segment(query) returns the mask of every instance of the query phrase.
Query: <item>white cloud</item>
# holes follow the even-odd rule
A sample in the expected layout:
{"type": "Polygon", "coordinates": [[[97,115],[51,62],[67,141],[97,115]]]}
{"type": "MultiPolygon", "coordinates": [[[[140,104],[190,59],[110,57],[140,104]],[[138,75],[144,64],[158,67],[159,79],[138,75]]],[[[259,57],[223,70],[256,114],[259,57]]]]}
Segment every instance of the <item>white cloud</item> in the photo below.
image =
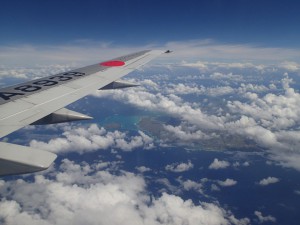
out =
{"type": "Polygon", "coordinates": [[[213,97],[226,95],[233,94],[235,93],[235,89],[229,86],[221,86],[219,87],[205,88],[205,90],[203,94],[210,96],[215,96],[213,97]]]}
{"type": "Polygon", "coordinates": [[[266,216],[263,216],[261,212],[259,211],[255,211],[254,214],[258,217],[259,223],[270,222],[274,222],[274,223],[276,222],[276,218],[270,215],[266,216]]]}
{"type": "Polygon", "coordinates": [[[236,181],[232,179],[227,178],[226,180],[222,181],[221,182],[220,180],[216,182],[221,186],[226,187],[233,186],[237,184],[237,181],[236,181]]]}
{"type": "Polygon", "coordinates": [[[275,177],[268,177],[266,178],[265,178],[259,181],[259,185],[264,186],[265,186],[279,182],[279,179],[275,177]]]}
{"type": "Polygon", "coordinates": [[[138,51],[142,49],[151,49],[154,47],[149,45],[140,47],[138,46],[117,46],[113,47],[110,43],[99,42],[89,41],[84,42],[86,43],[81,43],[75,42],[71,44],[63,45],[55,45],[47,46],[28,45],[4,46],[0,46],[0,56],[1,62],[5,65],[11,65],[11,64],[24,66],[41,64],[45,65],[61,63],[78,63],[76,64],[96,63],[100,61],[105,60],[138,51]]]}
{"type": "Polygon", "coordinates": [[[283,62],[278,66],[289,71],[294,72],[300,70],[300,65],[298,63],[289,61],[284,61],[286,62],[283,62]]]}
{"type": "Polygon", "coordinates": [[[28,79],[28,75],[26,75],[26,72],[16,70],[12,69],[13,70],[0,70],[0,77],[3,78],[7,77],[11,78],[13,77],[15,78],[28,79]]]}
{"type": "MultiPolygon", "coordinates": [[[[187,144],[197,142],[217,139],[226,134],[237,136],[241,139],[245,140],[250,140],[257,144],[258,146],[272,151],[271,157],[282,165],[294,168],[299,169],[298,159],[300,142],[298,137],[300,133],[295,127],[300,125],[300,113],[299,102],[300,96],[295,89],[290,87],[292,80],[286,74],[281,81],[284,93],[280,94],[271,93],[272,89],[264,85],[254,84],[242,84],[236,89],[232,91],[242,94],[249,99],[246,103],[239,100],[224,99],[223,101],[226,107],[213,110],[219,114],[207,113],[203,112],[201,105],[198,103],[184,101],[174,94],[170,95],[165,95],[163,93],[150,93],[143,88],[126,90],[108,91],[99,91],[95,95],[99,97],[110,97],[120,101],[135,105],[144,109],[166,113],[181,120],[181,125],[163,125],[166,131],[171,134],[167,138],[175,137],[180,141],[187,144]],[[268,92],[261,97],[261,93],[268,92]],[[288,157],[293,154],[297,157],[288,157]],[[284,151],[284,154],[279,153],[284,151]]],[[[203,88],[191,85],[180,84],[172,86],[176,89],[179,85],[184,91],[197,91],[204,89],[209,93],[212,88],[203,88]]],[[[166,86],[162,85],[159,89],[164,90],[166,86]]],[[[167,93],[173,91],[167,89],[167,93]]],[[[222,86],[226,88],[231,86],[222,86]]],[[[217,89],[222,87],[214,87],[217,89]]]]}
{"type": "Polygon", "coordinates": [[[166,44],[166,48],[174,50],[174,52],[168,57],[173,58],[177,58],[194,59],[198,60],[199,58],[204,59],[228,59],[238,61],[231,66],[240,67],[246,67],[248,63],[239,63],[244,60],[251,61],[256,61],[260,62],[271,61],[280,61],[298,58],[300,54],[298,49],[272,48],[268,48],[250,45],[232,44],[223,44],[217,43],[212,40],[192,40],[190,41],[174,42],[170,42],[166,44]]]}
{"type": "Polygon", "coordinates": [[[208,68],[209,63],[207,62],[198,61],[193,63],[188,62],[184,61],[182,61],[180,65],[183,66],[197,68],[204,71],[209,69],[208,68]]]}
{"type": "Polygon", "coordinates": [[[250,166],[250,163],[246,161],[246,163],[245,161],[242,165],[246,167],[250,166]]]}
{"type": "MultiPolygon", "coordinates": [[[[269,48],[252,45],[234,44],[225,44],[210,40],[200,40],[172,41],[159,45],[151,44],[139,46],[118,46],[108,42],[100,42],[89,40],[82,41],[76,41],[63,45],[53,45],[49,46],[43,45],[34,45],[30,44],[24,45],[6,46],[4,45],[0,46],[0,60],[3,65],[33,65],[40,64],[75,63],[85,64],[88,63],[94,63],[144,49],[171,49],[175,52],[162,56],[160,60],[164,60],[170,62],[171,60],[182,61],[181,59],[199,61],[199,58],[207,60],[218,60],[220,61],[233,60],[237,62],[223,63],[219,63],[219,67],[234,68],[247,68],[254,66],[258,69],[263,69],[260,61],[266,61],[270,62],[285,61],[282,65],[289,64],[294,60],[300,58],[300,53],[299,49],[278,48],[269,48]],[[253,61],[260,62],[258,65],[254,65],[248,61],[253,61]]],[[[186,63],[187,66],[196,66],[205,69],[206,67],[205,62],[198,62],[196,63],[186,63]]],[[[293,66],[288,68],[294,68],[293,66]]]]}
{"type": "Polygon", "coordinates": [[[176,163],[169,165],[166,166],[165,169],[172,172],[184,172],[189,170],[193,168],[195,166],[190,162],[192,161],[188,161],[188,163],[176,163]]]}
{"type": "Polygon", "coordinates": [[[65,126],[63,136],[65,137],[52,139],[47,142],[45,142],[34,140],[30,141],[30,146],[38,149],[42,149],[47,150],[53,152],[70,152],[75,151],[81,154],[85,152],[94,151],[101,149],[106,149],[115,147],[125,151],[130,151],[137,148],[142,147],[145,149],[149,149],[153,147],[153,139],[141,131],[139,131],[139,136],[127,137],[126,133],[123,133],[119,131],[110,132],[106,131],[103,127],[99,128],[97,124],[91,124],[88,128],[80,127],[65,126]]]}
{"type": "Polygon", "coordinates": [[[238,167],[242,166],[246,167],[250,166],[250,163],[247,161],[243,163],[237,162],[235,162],[232,164],[234,167],[238,167]]]}
{"type": "Polygon", "coordinates": [[[283,151],[277,150],[275,151],[271,151],[270,154],[270,159],[274,160],[278,164],[284,167],[293,168],[299,171],[300,171],[300,163],[299,165],[300,159],[300,155],[298,151],[293,151],[295,152],[289,151],[283,151]]]}
{"type": "Polygon", "coordinates": [[[97,163],[91,164],[84,163],[78,164],[69,160],[65,159],[62,163],[58,172],[50,174],[46,177],[42,175],[36,175],[33,181],[26,181],[22,179],[1,182],[0,191],[2,198],[0,202],[0,220],[6,224],[81,224],[125,224],[135,225],[142,224],[148,225],[171,224],[185,224],[189,225],[205,224],[209,225],[228,224],[241,224],[245,219],[237,220],[232,213],[222,208],[216,203],[211,203],[201,202],[196,205],[190,200],[184,200],[177,196],[165,193],[157,197],[153,197],[150,199],[146,191],[146,183],[142,177],[123,171],[118,175],[114,175],[107,171],[96,171],[97,163]]]}
{"type": "Polygon", "coordinates": [[[139,84],[144,85],[150,86],[151,87],[155,89],[158,89],[159,88],[158,84],[153,81],[148,79],[145,79],[141,81],[140,80],[139,84]]]}
{"type": "Polygon", "coordinates": [[[185,129],[187,128],[180,125],[175,127],[170,125],[165,125],[163,126],[166,131],[170,132],[172,137],[178,140],[189,141],[195,141],[203,139],[209,139],[209,136],[201,131],[202,130],[196,130],[196,131],[185,129]]]}
{"type": "Polygon", "coordinates": [[[294,193],[298,195],[300,195],[300,190],[294,190],[294,193]]]}
{"type": "Polygon", "coordinates": [[[142,89],[130,89],[126,90],[106,91],[99,91],[93,95],[97,97],[110,97],[117,100],[131,104],[135,105],[141,108],[151,110],[155,110],[161,112],[167,113],[173,116],[180,118],[185,121],[189,121],[195,125],[200,126],[207,129],[220,129],[223,123],[225,118],[212,115],[208,115],[202,112],[200,108],[198,108],[187,102],[183,102],[174,100],[174,96],[165,96],[160,93],[154,94],[146,91],[142,89]]]}
{"type": "Polygon", "coordinates": [[[170,84],[168,88],[166,89],[166,93],[170,93],[178,95],[194,94],[198,94],[210,96],[219,96],[231,94],[235,93],[235,91],[232,87],[228,86],[214,87],[207,88],[203,86],[197,87],[199,86],[189,86],[182,83],[178,83],[180,84],[170,84]]]}
{"type": "Polygon", "coordinates": [[[264,127],[268,129],[281,130],[286,129],[292,127],[300,122],[300,109],[298,106],[300,102],[300,94],[295,91],[294,89],[289,87],[289,83],[292,81],[288,78],[282,79],[283,87],[285,91],[284,95],[277,95],[270,93],[267,94],[261,98],[253,98],[251,103],[243,103],[239,101],[228,101],[228,108],[233,112],[248,116],[254,119],[264,127]]]}
{"type": "MultiPolygon", "coordinates": [[[[209,71],[212,69],[228,69],[226,70],[235,69],[255,69],[260,71],[264,70],[267,66],[262,64],[255,64],[247,62],[220,62],[202,61],[198,61],[193,63],[189,62],[183,61],[179,64],[181,66],[197,68],[201,71],[206,72],[204,71],[209,71]]],[[[228,74],[229,76],[233,74],[228,74]]],[[[241,78],[241,76],[238,77],[241,78]]]]}
{"type": "Polygon", "coordinates": [[[177,185],[170,184],[172,183],[166,178],[159,178],[155,180],[156,182],[165,186],[165,187],[159,190],[159,193],[170,192],[173,194],[177,194],[181,193],[181,189],[179,189],[177,185]]]}
{"type": "Polygon", "coordinates": [[[56,64],[54,65],[47,65],[43,66],[39,65],[33,65],[32,64],[30,68],[24,67],[15,67],[9,68],[11,67],[6,67],[0,68],[0,78],[4,79],[7,78],[12,78],[21,79],[22,81],[28,79],[35,79],[50,75],[60,73],[71,69],[75,66],[71,64],[58,65],[60,64],[56,64]]]}
{"type": "Polygon", "coordinates": [[[274,160],[278,161],[281,165],[294,168],[300,171],[299,162],[299,149],[300,143],[299,138],[300,132],[294,128],[300,125],[300,112],[299,103],[300,95],[289,84],[293,81],[286,75],[281,81],[284,90],[284,94],[277,94],[269,93],[261,98],[252,98],[250,103],[243,103],[239,101],[228,102],[228,107],[231,111],[242,115],[240,119],[233,122],[226,123],[225,126],[230,132],[247,137],[249,139],[253,140],[262,147],[270,150],[270,157],[274,160]]]}
{"type": "Polygon", "coordinates": [[[215,184],[211,184],[211,191],[220,191],[221,189],[215,184]]]}
{"type": "Polygon", "coordinates": [[[220,169],[224,169],[230,166],[230,163],[224,160],[220,160],[216,158],[215,158],[213,162],[209,165],[209,169],[216,169],[214,170],[220,169]]]}
{"type": "MultiPolygon", "coordinates": [[[[119,91],[114,92],[113,98],[136,105],[140,107],[163,112],[179,118],[191,124],[195,127],[194,132],[186,128],[189,126],[177,126],[165,125],[165,129],[179,137],[186,140],[193,140],[207,138],[208,130],[223,131],[225,130],[234,135],[238,134],[253,140],[263,147],[288,150],[293,149],[297,150],[299,144],[296,137],[298,131],[288,132],[281,130],[277,131],[273,129],[286,129],[300,123],[300,112],[298,106],[299,94],[289,87],[290,79],[285,77],[282,82],[286,91],[284,95],[266,94],[263,98],[259,98],[255,93],[248,91],[263,92],[270,89],[262,85],[255,85],[249,84],[240,86],[240,92],[248,93],[248,96],[256,96],[250,98],[251,103],[243,103],[239,101],[228,101],[227,106],[233,113],[242,115],[241,119],[233,121],[230,114],[223,116],[208,115],[202,112],[200,108],[190,103],[176,100],[170,96],[165,96],[159,93],[155,94],[149,93],[141,89],[137,90],[119,91]]],[[[98,92],[97,96],[102,97],[109,96],[109,92],[98,92]]],[[[192,87],[180,85],[184,88],[190,89],[192,87]]]]}
{"type": "Polygon", "coordinates": [[[225,80],[240,81],[244,81],[243,77],[241,75],[237,75],[232,73],[227,73],[227,74],[220,72],[216,72],[212,73],[209,77],[212,79],[217,80],[225,80]]]}
{"type": "Polygon", "coordinates": [[[141,167],[136,167],[137,170],[141,173],[147,172],[151,171],[151,169],[147,167],[143,166],[139,166],[141,167]]]}
{"type": "Polygon", "coordinates": [[[180,180],[179,181],[181,185],[182,185],[183,189],[187,191],[194,190],[202,194],[203,194],[203,189],[202,191],[203,185],[200,183],[198,183],[189,179],[184,181],[180,180]]]}
{"type": "Polygon", "coordinates": [[[166,92],[168,93],[179,94],[179,95],[186,94],[192,94],[203,93],[202,88],[203,87],[199,88],[196,86],[189,86],[182,83],[178,83],[180,84],[170,84],[170,86],[167,90],[166,92]]]}
{"type": "Polygon", "coordinates": [[[247,84],[241,83],[240,87],[238,88],[238,92],[241,93],[253,92],[257,93],[261,92],[265,92],[269,90],[269,88],[264,85],[247,84]]]}
{"type": "Polygon", "coordinates": [[[191,200],[184,201],[180,198],[175,196],[171,196],[164,193],[161,198],[154,203],[155,212],[158,214],[157,219],[160,224],[220,224],[225,224],[229,222],[225,220],[222,217],[224,212],[214,205],[207,203],[203,203],[202,206],[195,207],[195,206],[191,200]]]}

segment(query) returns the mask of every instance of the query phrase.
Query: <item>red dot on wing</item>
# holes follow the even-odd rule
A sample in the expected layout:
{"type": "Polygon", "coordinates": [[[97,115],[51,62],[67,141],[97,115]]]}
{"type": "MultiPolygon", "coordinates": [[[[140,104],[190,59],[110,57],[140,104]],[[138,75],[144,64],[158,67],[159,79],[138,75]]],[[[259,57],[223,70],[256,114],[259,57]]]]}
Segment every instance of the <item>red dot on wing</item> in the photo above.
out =
{"type": "Polygon", "coordinates": [[[125,62],[116,60],[114,61],[109,61],[100,63],[101,66],[114,67],[121,66],[125,65],[125,62]]]}

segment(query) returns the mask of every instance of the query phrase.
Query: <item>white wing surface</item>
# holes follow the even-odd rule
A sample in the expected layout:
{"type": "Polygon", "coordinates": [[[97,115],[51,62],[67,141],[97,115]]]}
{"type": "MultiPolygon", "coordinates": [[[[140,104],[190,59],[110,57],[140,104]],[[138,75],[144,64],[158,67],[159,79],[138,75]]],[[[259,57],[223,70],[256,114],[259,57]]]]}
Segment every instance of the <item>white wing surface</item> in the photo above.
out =
{"type": "MultiPolygon", "coordinates": [[[[117,58],[107,61],[78,69],[63,73],[39,79],[5,88],[0,89],[0,138],[5,136],[29,124],[42,124],[63,122],[90,118],[84,115],[65,109],[65,106],[87,95],[98,89],[117,86],[122,87],[134,86],[127,83],[117,82],[120,78],[148,62],[163,53],[163,51],[155,50],[146,50],[117,58]],[[116,85],[112,84],[116,81],[116,85]]],[[[42,150],[32,149],[29,147],[21,146],[0,142],[0,175],[15,174],[33,172],[48,168],[55,159],[57,155],[42,150]]]]}

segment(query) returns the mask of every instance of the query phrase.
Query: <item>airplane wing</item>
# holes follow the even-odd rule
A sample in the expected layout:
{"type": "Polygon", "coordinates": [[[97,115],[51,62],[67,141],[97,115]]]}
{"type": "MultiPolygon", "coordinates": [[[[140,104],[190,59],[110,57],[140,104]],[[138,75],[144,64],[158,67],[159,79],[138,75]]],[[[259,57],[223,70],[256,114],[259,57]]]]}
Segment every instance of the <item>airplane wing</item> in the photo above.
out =
{"type": "MultiPolygon", "coordinates": [[[[136,85],[121,81],[119,79],[165,52],[156,50],[146,50],[117,58],[85,67],[58,74],[16,85],[0,89],[0,138],[1,138],[29,124],[46,124],[73,121],[83,119],[90,119],[91,117],[66,109],[65,106],[89,94],[98,89],[113,89],[134,86],[136,85]]],[[[0,142],[0,175],[29,173],[47,169],[56,158],[56,154],[26,146],[22,146],[3,142],[0,142]]]]}

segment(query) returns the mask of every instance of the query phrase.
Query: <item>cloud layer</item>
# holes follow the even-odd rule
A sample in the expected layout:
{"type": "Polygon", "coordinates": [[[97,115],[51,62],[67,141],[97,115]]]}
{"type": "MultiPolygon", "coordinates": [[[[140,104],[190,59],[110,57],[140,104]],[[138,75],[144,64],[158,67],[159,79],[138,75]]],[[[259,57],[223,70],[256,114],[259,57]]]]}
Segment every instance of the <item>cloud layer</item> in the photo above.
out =
{"type": "MultiPolygon", "coordinates": [[[[125,132],[117,130],[108,130],[96,124],[52,126],[47,128],[56,129],[60,137],[55,136],[43,141],[37,138],[29,143],[32,147],[53,151],[65,156],[72,151],[81,154],[103,150],[109,150],[116,154],[115,149],[126,151],[142,149],[159,149],[168,146],[180,146],[195,150],[217,147],[218,150],[226,150],[235,147],[240,150],[264,152],[267,158],[280,165],[300,170],[299,138],[299,95],[295,81],[299,72],[299,64],[292,61],[284,61],[276,66],[243,62],[232,63],[200,61],[194,62],[182,62],[164,66],[158,65],[140,70],[138,77],[134,73],[132,80],[140,83],[144,86],[133,89],[110,91],[99,91],[93,95],[98,98],[107,98],[158,114],[167,115],[170,121],[159,121],[155,138],[142,129],[135,132],[125,132]],[[146,79],[140,73],[145,73],[146,79]]],[[[136,167],[137,175],[124,171],[112,172],[119,162],[76,163],[65,159],[59,168],[43,175],[36,175],[33,181],[22,179],[15,181],[0,181],[0,187],[3,198],[0,203],[0,220],[8,224],[20,221],[32,224],[81,224],[123,224],[126,220],[133,224],[249,224],[250,220],[245,218],[238,221],[229,210],[225,209],[217,202],[197,202],[182,198],[179,194],[185,192],[195,192],[199,195],[204,195],[208,190],[221,192],[228,188],[241,185],[237,178],[204,178],[199,180],[182,177],[183,172],[193,170],[196,164],[193,160],[175,162],[165,166],[164,174],[171,172],[172,176],[176,176],[177,187],[169,178],[157,178],[157,183],[164,186],[155,197],[149,195],[143,174],[147,175],[154,170],[149,165],[136,167]],[[108,213],[114,211],[114,216],[108,213]]],[[[216,158],[208,164],[211,173],[221,172],[216,170],[229,168],[236,170],[250,165],[247,158],[242,165],[226,157],[226,159],[216,158]]],[[[32,71],[30,76],[23,76],[27,72],[22,70],[15,71],[2,67],[1,76],[6,77],[5,69],[12,78],[27,79],[41,76],[41,70],[32,71]]],[[[264,216],[258,211],[254,213],[258,221],[274,222],[275,218],[271,216],[264,216]]],[[[275,177],[268,177],[257,182],[257,184],[264,186],[280,181],[275,177]]],[[[66,66],[52,66],[59,71],[70,67],[66,66]]],[[[52,69],[44,69],[46,73],[52,69]]]]}
{"type": "MultiPolygon", "coordinates": [[[[300,146],[298,125],[300,125],[299,94],[293,84],[299,69],[298,64],[286,61],[276,66],[248,63],[224,63],[199,61],[195,63],[182,62],[178,64],[169,64],[165,66],[150,66],[151,75],[145,79],[141,79],[137,76],[131,80],[140,83],[144,86],[127,90],[99,91],[93,95],[99,98],[109,98],[147,110],[166,114],[171,117],[178,119],[180,123],[171,124],[165,123],[159,128],[160,134],[160,146],[166,146],[173,142],[181,145],[208,146],[215,144],[218,149],[222,148],[241,147],[259,148],[268,150],[269,158],[276,161],[282,166],[294,168],[300,170],[299,164],[300,158],[298,150],[300,146]],[[294,80],[288,73],[283,71],[289,71],[294,74],[294,80]],[[166,75],[157,75],[164,72],[166,75]]],[[[111,148],[118,148],[127,151],[141,147],[146,148],[151,148],[155,146],[154,140],[141,131],[133,136],[117,131],[110,132],[98,127],[98,133],[82,134],[76,128],[72,131],[65,131],[63,137],[50,140],[46,143],[38,140],[31,141],[30,145],[38,148],[59,150],[66,152],[75,150],[82,153],[86,151],[111,148]]],[[[149,73],[149,68],[145,67],[141,73],[149,73]]]]}
{"type": "MultiPolygon", "coordinates": [[[[202,202],[196,206],[191,200],[185,200],[175,195],[164,193],[156,199],[147,195],[146,184],[143,177],[127,172],[122,172],[119,176],[107,171],[96,170],[101,162],[90,164],[84,162],[79,164],[64,158],[58,172],[46,175],[35,175],[33,182],[20,179],[13,181],[0,181],[0,190],[3,197],[0,203],[0,220],[7,224],[102,224],[143,224],[147,225],[170,224],[189,224],[193,225],[200,224],[248,224],[249,220],[247,219],[237,220],[232,213],[220,207],[218,204],[202,202]]],[[[193,185],[189,182],[185,186],[190,189],[193,185]]]]}
{"type": "MultiPolygon", "coordinates": [[[[297,128],[300,124],[299,94],[295,88],[291,87],[293,80],[286,72],[280,78],[269,83],[246,83],[248,79],[256,79],[252,76],[244,76],[242,80],[237,80],[235,76],[229,78],[225,86],[204,87],[196,84],[190,85],[191,81],[202,80],[204,81],[209,80],[216,83],[224,82],[224,78],[220,81],[215,77],[203,75],[197,77],[191,76],[185,77],[185,84],[179,80],[173,83],[166,83],[160,80],[153,84],[153,81],[149,87],[136,89],[101,92],[96,93],[95,96],[100,97],[110,97],[116,100],[128,103],[144,109],[165,113],[180,120],[180,124],[164,124],[163,127],[164,132],[163,141],[171,143],[184,143],[190,145],[204,144],[209,143],[210,145],[215,142],[219,146],[222,139],[225,145],[236,148],[249,146],[254,148],[258,147],[262,149],[270,150],[270,159],[278,161],[281,165],[291,167],[300,170],[299,163],[297,166],[300,143],[298,137],[300,134],[297,128]],[[200,102],[184,100],[191,98],[184,95],[193,95],[195,99],[208,97],[200,102]],[[221,102],[218,98],[222,97],[221,102]]],[[[265,68],[258,74],[271,73],[264,70],[269,70],[262,66],[258,69],[265,68]]],[[[214,69],[209,67],[209,71],[216,69],[214,64],[214,69]]],[[[252,68],[258,70],[251,65],[247,65],[252,68]]],[[[205,72],[206,74],[211,75],[211,72],[205,72]]]]}
{"type": "Polygon", "coordinates": [[[61,63],[74,63],[78,64],[87,63],[95,63],[99,60],[105,60],[129,53],[146,49],[170,49],[174,51],[172,54],[169,54],[167,60],[197,60],[201,59],[222,61],[227,60],[236,60],[231,65],[236,67],[246,65],[251,65],[251,63],[246,64],[240,61],[275,62],[281,61],[281,66],[290,70],[294,70],[299,68],[299,64],[293,61],[297,58],[298,62],[300,58],[300,50],[295,48],[291,49],[287,48],[270,47],[266,47],[248,44],[233,44],[219,43],[213,40],[199,40],[177,41],[172,41],[160,44],[150,44],[138,46],[120,46],[107,42],[100,42],[89,40],[82,42],[75,41],[64,45],[47,46],[27,44],[15,46],[0,46],[0,60],[3,65],[18,65],[29,66],[40,64],[47,65],[61,63]]]}
{"type": "Polygon", "coordinates": [[[30,141],[30,146],[38,149],[42,149],[47,150],[53,152],[77,152],[81,154],[94,151],[115,148],[120,149],[126,151],[130,151],[137,148],[141,147],[145,149],[149,149],[153,147],[153,139],[141,131],[137,132],[140,134],[137,136],[132,136],[128,137],[126,134],[119,131],[110,132],[105,130],[102,126],[101,128],[96,124],[92,124],[88,127],[80,127],[66,126],[62,129],[64,129],[63,137],[52,139],[46,142],[35,140],[30,141]]]}

